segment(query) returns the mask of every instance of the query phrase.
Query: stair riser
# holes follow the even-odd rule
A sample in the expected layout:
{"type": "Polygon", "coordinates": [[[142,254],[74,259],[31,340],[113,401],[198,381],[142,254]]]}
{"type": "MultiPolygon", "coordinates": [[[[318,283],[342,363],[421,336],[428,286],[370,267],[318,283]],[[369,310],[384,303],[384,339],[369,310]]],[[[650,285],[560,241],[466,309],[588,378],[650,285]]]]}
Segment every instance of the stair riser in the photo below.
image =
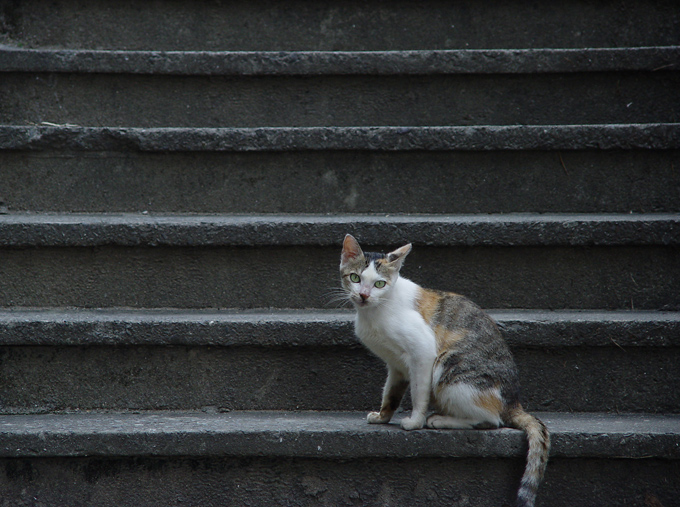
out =
{"type": "Polygon", "coordinates": [[[433,0],[417,2],[334,2],[327,0],[311,3],[300,0],[286,2],[285,6],[272,0],[216,2],[160,2],[143,5],[109,0],[82,2],[71,0],[57,3],[41,0],[32,2],[18,1],[5,9],[5,25],[11,37],[25,45],[34,46],[171,50],[337,50],[487,48],[650,46],[676,44],[679,36],[677,5],[671,0],[642,3],[628,0],[607,5],[571,1],[553,5],[535,3],[524,0],[505,2],[497,0],[481,3],[470,0],[455,3],[433,0]]]}
{"type": "MultiPolygon", "coordinates": [[[[203,459],[179,458],[61,459],[3,459],[0,464],[5,471],[0,478],[0,487],[13,505],[33,504],[83,506],[88,505],[134,507],[165,505],[236,506],[306,505],[380,505],[449,506],[455,504],[495,507],[513,505],[524,462],[518,459],[426,459],[352,460],[341,462],[311,459],[203,459]]],[[[564,506],[664,505],[674,506],[680,494],[677,478],[680,473],[679,460],[573,459],[552,459],[549,464],[545,479],[539,490],[537,505],[564,506]]]]}
{"type": "Polygon", "coordinates": [[[1,123],[22,125],[46,122],[89,126],[154,127],[366,126],[383,125],[431,126],[442,125],[528,125],[678,122],[680,111],[675,91],[680,88],[680,73],[665,71],[654,73],[602,73],[572,74],[377,77],[361,76],[242,78],[16,73],[3,74],[0,84],[0,119],[1,123]]]}
{"type": "MultiPolygon", "coordinates": [[[[0,307],[150,307],[205,308],[333,308],[331,292],[339,287],[339,247],[332,247],[195,248],[185,247],[6,248],[0,249],[0,307]]],[[[450,290],[466,295],[484,308],[609,309],[677,309],[679,304],[677,288],[680,283],[679,251],[677,247],[650,246],[590,247],[426,247],[417,245],[401,274],[426,287],[450,290]]],[[[389,251],[389,247],[376,247],[377,251],[389,251]]],[[[375,249],[365,245],[367,251],[375,249]]]]}
{"type": "Polygon", "coordinates": [[[611,213],[680,212],[680,153],[676,150],[585,151],[399,152],[329,151],[308,151],[243,153],[229,152],[162,153],[124,152],[42,152],[0,151],[0,200],[11,211],[60,212],[119,212],[272,213],[476,213],[547,212],[611,213]]]}
{"type": "MultiPolygon", "coordinates": [[[[5,413],[34,413],[84,410],[302,410],[370,411],[378,409],[386,373],[384,364],[362,348],[326,347],[265,348],[261,347],[17,347],[1,347],[0,383],[3,387],[1,411],[5,413]]],[[[680,412],[680,395],[674,387],[680,374],[680,350],[676,347],[645,347],[619,348],[613,343],[607,347],[574,347],[535,349],[512,346],[520,370],[523,402],[528,411],[590,411],[676,413],[680,412]]],[[[403,408],[411,408],[407,397],[403,408]]]]}

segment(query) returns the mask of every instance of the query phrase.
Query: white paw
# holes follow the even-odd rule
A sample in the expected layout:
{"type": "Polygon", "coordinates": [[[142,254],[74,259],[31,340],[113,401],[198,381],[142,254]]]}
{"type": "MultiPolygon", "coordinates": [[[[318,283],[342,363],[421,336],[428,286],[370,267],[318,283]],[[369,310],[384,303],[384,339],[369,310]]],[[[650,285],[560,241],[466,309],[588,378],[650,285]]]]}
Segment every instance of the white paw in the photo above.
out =
{"type": "Polygon", "coordinates": [[[442,422],[443,417],[440,415],[431,415],[427,420],[426,424],[428,428],[435,429],[439,429],[443,427],[442,422]]]}
{"type": "Polygon", "coordinates": [[[386,416],[381,416],[379,412],[370,412],[367,417],[367,422],[370,424],[385,424],[389,422],[391,418],[386,416]]]}
{"type": "Polygon", "coordinates": [[[468,420],[456,419],[455,417],[443,415],[434,414],[427,418],[427,427],[433,429],[471,429],[475,426],[468,420]]]}
{"type": "Polygon", "coordinates": [[[420,417],[412,417],[414,416],[405,418],[401,422],[401,427],[405,430],[412,430],[419,429],[423,428],[424,424],[424,418],[420,417]]]}

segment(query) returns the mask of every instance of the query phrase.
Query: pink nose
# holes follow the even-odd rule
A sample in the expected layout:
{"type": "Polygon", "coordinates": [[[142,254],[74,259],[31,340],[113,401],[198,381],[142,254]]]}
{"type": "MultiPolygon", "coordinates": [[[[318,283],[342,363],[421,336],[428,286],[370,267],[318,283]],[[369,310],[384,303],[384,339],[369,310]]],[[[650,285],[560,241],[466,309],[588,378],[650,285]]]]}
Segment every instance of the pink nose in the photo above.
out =
{"type": "Polygon", "coordinates": [[[369,293],[363,292],[361,292],[360,295],[362,302],[365,302],[369,297],[369,293]]]}

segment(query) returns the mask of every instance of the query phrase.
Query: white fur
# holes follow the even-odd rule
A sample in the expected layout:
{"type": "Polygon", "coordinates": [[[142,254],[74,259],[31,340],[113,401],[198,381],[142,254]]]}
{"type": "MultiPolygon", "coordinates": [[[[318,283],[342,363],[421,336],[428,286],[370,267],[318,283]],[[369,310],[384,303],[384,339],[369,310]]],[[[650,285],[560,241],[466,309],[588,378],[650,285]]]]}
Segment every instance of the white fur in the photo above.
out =
{"type": "MultiPolygon", "coordinates": [[[[355,326],[356,334],[366,347],[386,362],[389,372],[385,393],[389,388],[390,382],[395,382],[401,378],[410,381],[413,410],[411,416],[402,421],[402,428],[407,429],[415,429],[424,427],[429,404],[432,382],[432,369],[437,355],[435,335],[414,306],[419,286],[397,274],[385,289],[375,289],[374,284],[380,277],[372,263],[362,274],[362,280],[358,291],[370,289],[370,296],[364,304],[358,303],[357,299],[353,297],[357,311],[355,326]]],[[[383,422],[378,420],[369,416],[369,422],[383,422]]]]}
{"type": "MultiPolygon", "coordinates": [[[[445,415],[436,415],[428,418],[427,425],[432,428],[446,428],[450,429],[463,428],[472,428],[478,425],[486,424],[498,427],[503,424],[500,415],[480,407],[476,403],[480,395],[489,394],[501,398],[500,390],[496,388],[482,392],[474,387],[466,384],[456,383],[445,387],[436,398],[437,403],[445,415]]],[[[434,385],[438,383],[441,373],[441,367],[436,367],[433,376],[434,385]]]]}

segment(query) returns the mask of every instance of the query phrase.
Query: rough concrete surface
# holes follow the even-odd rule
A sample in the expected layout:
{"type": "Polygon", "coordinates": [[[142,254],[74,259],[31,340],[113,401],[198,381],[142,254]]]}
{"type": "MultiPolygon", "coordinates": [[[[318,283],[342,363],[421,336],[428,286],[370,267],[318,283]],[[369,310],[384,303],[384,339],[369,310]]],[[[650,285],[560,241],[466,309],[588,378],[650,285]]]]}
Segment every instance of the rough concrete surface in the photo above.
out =
{"type": "Polygon", "coordinates": [[[675,63],[680,55],[680,47],[543,49],[418,51],[332,52],[307,51],[285,52],[230,52],[45,50],[26,49],[0,45],[0,72],[28,72],[103,73],[193,75],[300,75],[307,76],[330,75],[391,75],[555,73],[574,72],[647,71],[675,70],[675,63]]]}
{"type": "MultiPolygon", "coordinates": [[[[336,461],[319,459],[225,458],[70,458],[2,459],[0,466],[6,472],[0,476],[0,486],[5,493],[5,505],[67,505],[75,507],[154,507],[160,505],[178,507],[304,506],[439,507],[513,507],[523,465],[523,457],[509,459],[364,459],[336,461]]],[[[537,507],[607,507],[658,505],[673,507],[678,505],[680,468],[678,460],[650,459],[555,459],[551,460],[538,494],[537,507]]]]}
{"type": "Polygon", "coordinates": [[[114,245],[119,246],[223,247],[250,246],[336,246],[350,229],[365,244],[409,242],[429,246],[491,246],[495,247],[522,246],[606,246],[649,245],[680,246],[680,214],[559,214],[429,215],[231,215],[67,214],[0,214],[0,247],[88,247],[114,245]]]}
{"type": "Polygon", "coordinates": [[[4,124],[28,125],[46,122],[96,127],[162,128],[166,127],[207,128],[410,126],[527,125],[583,125],[680,122],[680,108],[675,92],[680,86],[680,73],[670,71],[605,73],[390,76],[269,76],[249,77],[35,73],[3,73],[0,82],[0,120],[4,124]]]}
{"type": "Polygon", "coordinates": [[[56,141],[44,150],[0,150],[0,198],[7,212],[47,212],[254,213],[532,213],[657,213],[680,212],[680,152],[673,149],[646,150],[482,151],[369,151],[347,150],[228,152],[59,151],[56,141]]]}
{"type": "Polygon", "coordinates": [[[537,3],[527,0],[493,0],[482,3],[471,0],[453,3],[441,0],[428,0],[415,3],[404,1],[314,1],[294,0],[282,4],[276,0],[236,1],[164,2],[140,3],[135,1],[105,0],[88,1],[64,0],[56,3],[48,0],[19,0],[7,3],[0,13],[0,36],[28,47],[55,47],[100,49],[227,50],[362,50],[479,48],[604,47],[675,45],[680,38],[677,5],[673,0],[644,3],[628,0],[609,3],[587,3],[572,0],[558,3],[537,3]]]}
{"type": "MultiPolygon", "coordinates": [[[[0,343],[4,346],[91,346],[100,345],[213,346],[340,347],[361,348],[353,330],[354,312],[350,310],[256,310],[102,309],[95,310],[47,308],[34,309],[0,308],[0,343]]],[[[600,311],[488,310],[490,314],[499,325],[505,338],[511,346],[548,348],[582,346],[601,347],[680,346],[680,313],[648,311],[600,311]]]]}
{"type": "Polygon", "coordinates": [[[535,125],[410,127],[406,126],[356,127],[301,127],[225,128],[130,128],[82,127],[70,125],[42,126],[0,126],[0,148],[7,150],[120,151],[179,152],[245,151],[355,150],[366,151],[423,151],[568,150],[663,150],[680,148],[680,124],[627,124],[623,125],[535,125]]]}
{"type": "MultiPolygon", "coordinates": [[[[89,410],[199,409],[212,406],[215,410],[273,409],[294,410],[372,410],[378,405],[385,376],[384,364],[365,350],[354,336],[351,312],[205,312],[130,310],[11,310],[0,311],[0,357],[1,413],[35,413],[89,410]]],[[[679,318],[675,312],[495,312],[491,314],[497,318],[517,360],[520,370],[523,404],[531,410],[677,412],[680,402],[674,384],[678,374],[679,318]]]]}
{"type": "MultiPolygon", "coordinates": [[[[525,438],[516,430],[431,431],[403,432],[395,423],[388,426],[368,426],[362,414],[286,413],[174,414],[85,414],[74,416],[0,417],[4,474],[0,476],[5,501],[73,505],[245,505],[438,505],[512,506],[524,464],[525,438]]],[[[673,507],[678,491],[678,416],[625,416],[540,414],[552,432],[553,446],[545,480],[539,491],[538,505],[640,505],[654,500],[673,507]]]]}
{"type": "MultiPolygon", "coordinates": [[[[526,450],[525,438],[520,431],[507,428],[492,430],[422,430],[407,432],[398,427],[398,418],[388,425],[369,425],[363,413],[339,412],[258,412],[215,414],[170,412],[160,413],[118,414],[97,413],[0,416],[0,433],[3,437],[0,449],[1,457],[152,456],[212,456],[255,457],[260,456],[335,459],[443,457],[487,457],[491,458],[524,457],[526,450]]],[[[639,415],[538,413],[552,434],[551,457],[588,458],[642,458],[652,455],[658,458],[680,459],[680,415],[639,415]]]]}
{"type": "MultiPolygon", "coordinates": [[[[386,371],[384,363],[360,347],[310,347],[282,348],[271,346],[212,347],[162,346],[17,346],[0,348],[0,413],[72,412],[82,410],[195,410],[211,407],[217,410],[374,410],[379,408],[386,371]]],[[[680,408],[680,396],[674,384],[680,373],[680,349],[676,347],[618,347],[613,343],[608,347],[556,347],[542,349],[512,346],[520,373],[522,401],[529,410],[677,413],[680,408]]],[[[410,405],[406,399],[403,406],[408,409],[410,405]]]]}
{"type": "MultiPolygon", "coordinates": [[[[124,246],[0,248],[0,274],[4,283],[0,286],[0,307],[99,307],[244,308],[320,308],[329,303],[329,295],[337,286],[340,244],[326,247],[302,246],[218,247],[128,247],[124,246]]],[[[500,247],[472,246],[430,247],[416,245],[403,270],[403,275],[426,287],[457,292],[467,296],[484,308],[602,309],[678,310],[678,280],[680,273],[677,246],[534,246],[500,247]]],[[[377,246],[364,242],[367,250],[385,251],[410,241],[406,237],[390,246],[377,246]]],[[[357,232],[350,228],[342,232],[357,232]]]]}

